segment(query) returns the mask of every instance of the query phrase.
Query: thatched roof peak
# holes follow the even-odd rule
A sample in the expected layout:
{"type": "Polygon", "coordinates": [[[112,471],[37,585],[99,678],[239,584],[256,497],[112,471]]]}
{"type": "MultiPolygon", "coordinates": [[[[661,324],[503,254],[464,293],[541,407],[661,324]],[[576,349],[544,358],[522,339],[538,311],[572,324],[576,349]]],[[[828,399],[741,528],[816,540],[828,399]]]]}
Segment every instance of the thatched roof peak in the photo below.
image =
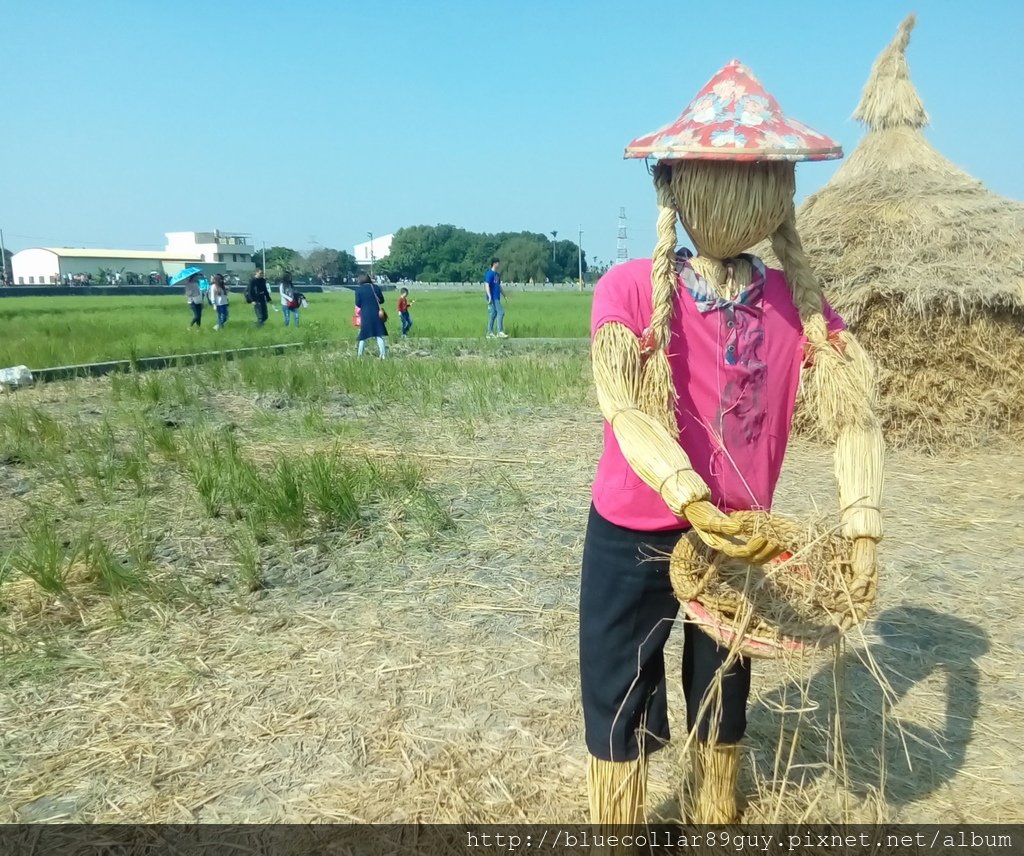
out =
{"type": "Polygon", "coordinates": [[[874,64],[853,118],[863,123],[872,131],[898,127],[922,128],[928,124],[929,119],[922,100],[910,80],[906,51],[911,32],[916,23],[916,16],[912,13],[901,24],[894,39],[880,54],[874,64]]]}

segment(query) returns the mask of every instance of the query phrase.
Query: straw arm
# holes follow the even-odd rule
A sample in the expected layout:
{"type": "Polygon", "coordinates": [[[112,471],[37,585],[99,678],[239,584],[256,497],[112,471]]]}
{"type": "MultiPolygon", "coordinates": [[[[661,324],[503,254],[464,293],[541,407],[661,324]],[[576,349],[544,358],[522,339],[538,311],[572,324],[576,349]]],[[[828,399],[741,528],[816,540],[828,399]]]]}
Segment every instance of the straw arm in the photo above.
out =
{"type": "MultiPolygon", "coordinates": [[[[842,534],[853,540],[867,539],[881,541],[883,530],[880,508],[884,482],[885,446],[881,426],[876,414],[877,393],[874,366],[851,332],[845,331],[840,334],[848,367],[857,378],[863,391],[861,401],[850,401],[838,409],[846,411],[846,418],[840,420],[836,439],[835,468],[843,526],[842,534]]],[[[848,394],[853,390],[847,387],[848,394]]]]}
{"type": "Polygon", "coordinates": [[[875,408],[877,396],[873,364],[850,331],[838,333],[837,341],[822,339],[814,344],[813,360],[806,377],[806,401],[826,437],[835,443],[835,475],[838,488],[843,535],[849,539],[868,538],[876,541],[882,538],[880,507],[884,476],[884,440],[875,408]]]}
{"type": "Polygon", "coordinates": [[[683,517],[685,507],[694,502],[709,499],[710,493],[708,487],[694,470],[689,459],[676,440],[659,421],[639,408],[639,392],[642,363],[639,339],[622,324],[611,322],[602,326],[594,336],[592,362],[599,407],[612,430],[626,460],[637,475],[649,486],[658,493],[672,512],[683,517]]]}

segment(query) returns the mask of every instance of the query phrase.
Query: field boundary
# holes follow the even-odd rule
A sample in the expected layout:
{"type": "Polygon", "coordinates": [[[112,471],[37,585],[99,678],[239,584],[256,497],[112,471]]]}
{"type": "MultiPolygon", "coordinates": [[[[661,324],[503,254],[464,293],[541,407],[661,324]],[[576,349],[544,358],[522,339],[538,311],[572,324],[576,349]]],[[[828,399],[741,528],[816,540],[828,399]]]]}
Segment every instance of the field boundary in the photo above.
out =
{"type": "MultiPolygon", "coordinates": [[[[304,348],[330,346],[343,344],[337,340],[315,340],[306,342],[296,342],[185,354],[145,357],[42,368],[30,369],[35,383],[47,383],[78,378],[99,377],[118,372],[140,372],[182,367],[220,360],[231,361],[251,356],[279,355],[304,348]]],[[[590,342],[589,338],[511,338],[495,341],[466,338],[428,338],[412,340],[415,344],[427,345],[442,342],[448,345],[485,346],[495,349],[504,348],[532,347],[540,345],[579,345],[590,342]]]]}
{"type": "MultiPolygon", "coordinates": [[[[137,296],[141,297],[182,296],[184,285],[164,286],[127,285],[117,286],[104,285],[82,286],[15,285],[6,287],[0,287],[0,298],[39,297],[68,297],[137,296]]],[[[324,293],[323,285],[305,285],[298,289],[305,294],[324,293]]],[[[228,287],[231,294],[245,294],[247,285],[233,285],[228,287]]]]}
{"type": "Polygon", "coordinates": [[[195,365],[220,359],[230,360],[259,355],[277,355],[299,348],[328,343],[319,341],[283,343],[226,350],[162,356],[140,357],[132,359],[103,361],[30,370],[36,383],[44,383],[86,377],[100,377],[112,373],[133,371],[140,372],[195,365]]]}

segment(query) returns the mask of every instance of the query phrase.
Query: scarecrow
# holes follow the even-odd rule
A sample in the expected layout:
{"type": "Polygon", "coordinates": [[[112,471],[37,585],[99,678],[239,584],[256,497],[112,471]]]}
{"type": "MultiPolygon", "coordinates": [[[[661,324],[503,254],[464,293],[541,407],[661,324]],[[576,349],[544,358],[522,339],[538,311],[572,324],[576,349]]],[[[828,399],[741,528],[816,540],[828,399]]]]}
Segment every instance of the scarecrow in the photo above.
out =
{"type": "Polygon", "coordinates": [[[717,605],[700,583],[682,594],[663,557],[699,554],[705,575],[729,561],[753,572],[786,558],[795,547],[769,527],[750,526],[770,513],[798,397],[834,444],[841,524],[832,541],[840,542],[844,572],[831,599],[842,604],[827,613],[836,635],[861,621],[874,597],[884,448],[874,405],[873,371],[868,358],[825,299],[804,254],[794,219],[795,161],[841,158],[840,145],[786,116],[748,69],[734,60],[713,77],[674,123],[627,146],[626,158],[651,158],[659,213],[654,258],[621,263],[601,279],[594,296],[592,361],[600,408],[605,420],[603,453],[598,465],[584,549],[580,607],[580,659],[591,815],[593,823],[643,823],[647,756],[669,740],[663,649],[682,600],[686,614],[682,676],[695,764],[694,802],[683,810],[698,824],[737,821],[737,784],[751,675],[750,655],[800,648],[783,627],[768,642],[753,642],[749,624],[730,630],[715,620],[717,605]],[[746,250],[768,239],[783,269],[772,269],[746,250]],[[680,220],[697,254],[677,251],[676,219],[680,220]]]}

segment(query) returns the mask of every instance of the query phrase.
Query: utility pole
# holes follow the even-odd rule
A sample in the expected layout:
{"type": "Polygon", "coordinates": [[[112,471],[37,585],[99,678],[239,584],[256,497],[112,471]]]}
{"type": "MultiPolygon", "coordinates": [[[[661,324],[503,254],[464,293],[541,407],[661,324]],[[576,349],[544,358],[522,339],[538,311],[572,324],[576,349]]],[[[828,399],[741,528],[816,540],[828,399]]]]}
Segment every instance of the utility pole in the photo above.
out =
{"type": "Polygon", "coordinates": [[[624,262],[629,259],[627,244],[627,232],[625,208],[620,206],[617,243],[616,264],[624,262]]]}
{"type": "Polygon", "coordinates": [[[370,243],[369,247],[370,257],[370,273],[371,281],[373,278],[373,271],[375,259],[374,253],[373,240],[373,232],[366,232],[370,243]]]}
{"type": "Polygon", "coordinates": [[[583,291],[583,225],[581,222],[580,227],[580,239],[578,244],[576,244],[576,254],[578,258],[580,269],[580,291],[583,291]]]}
{"type": "Polygon", "coordinates": [[[0,281],[0,286],[6,286],[8,282],[7,275],[6,249],[4,242],[2,229],[0,229],[0,257],[2,257],[2,281],[0,281]]]}
{"type": "MultiPolygon", "coordinates": [[[[555,240],[558,234],[557,230],[551,230],[552,238],[552,263],[554,268],[555,262],[555,240]]],[[[552,270],[552,275],[554,275],[554,270],[552,270]]]]}
{"type": "Polygon", "coordinates": [[[266,266],[266,253],[265,240],[262,244],[262,269],[265,277],[267,273],[266,266]]]}

